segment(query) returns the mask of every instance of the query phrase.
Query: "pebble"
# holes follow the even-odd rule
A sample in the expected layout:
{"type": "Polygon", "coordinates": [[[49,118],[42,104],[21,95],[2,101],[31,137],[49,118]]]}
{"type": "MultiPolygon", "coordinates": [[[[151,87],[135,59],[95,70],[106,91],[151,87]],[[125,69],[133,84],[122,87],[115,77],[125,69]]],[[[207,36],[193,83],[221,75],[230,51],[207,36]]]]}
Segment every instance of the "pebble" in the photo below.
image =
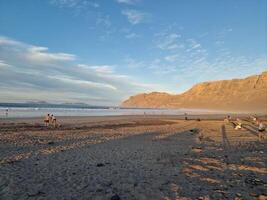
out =
{"type": "Polygon", "coordinates": [[[253,197],[257,197],[258,195],[254,192],[250,192],[249,195],[253,197]]]}
{"type": "Polygon", "coordinates": [[[112,196],[111,199],[112,200],[121,200],[121,199],[118,194],[116,194],[112,196]]]}
{"type": "Polygon", "coordinates": [[[241,197],[241,194],[240,193],[236,193],[237,198],[238,197],[241,197]]]}
{"type": "Polygon", "coordinates": [[[46,144],[51,145],[55,144],[54,143],[53,141],[50,141],[46,144]]]}

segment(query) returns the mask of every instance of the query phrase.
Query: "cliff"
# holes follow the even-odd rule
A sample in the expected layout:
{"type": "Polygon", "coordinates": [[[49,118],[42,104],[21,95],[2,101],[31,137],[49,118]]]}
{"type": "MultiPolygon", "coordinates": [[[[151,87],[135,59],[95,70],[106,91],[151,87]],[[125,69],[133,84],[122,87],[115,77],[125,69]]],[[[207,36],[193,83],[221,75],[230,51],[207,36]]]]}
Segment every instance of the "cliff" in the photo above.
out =
{"type": "Polygon", "coordinates": [[[147,94],[145,93],[136,95],[131,97],[122,103],[122,107],[136,107],[140,108],[144,107],[149,108],[188,108],[211,109],[221,110],[242,111],[254,111],[261,112],[259,111],[267,112],[267,72],[263,72],[261,75],[251,76],[244,79],[223,80],[219,81],[205,82],[197,84],[187,91],[181,94],[176,95],[172,95],[167,93],[162,93],[154,92],[147,94]]]}

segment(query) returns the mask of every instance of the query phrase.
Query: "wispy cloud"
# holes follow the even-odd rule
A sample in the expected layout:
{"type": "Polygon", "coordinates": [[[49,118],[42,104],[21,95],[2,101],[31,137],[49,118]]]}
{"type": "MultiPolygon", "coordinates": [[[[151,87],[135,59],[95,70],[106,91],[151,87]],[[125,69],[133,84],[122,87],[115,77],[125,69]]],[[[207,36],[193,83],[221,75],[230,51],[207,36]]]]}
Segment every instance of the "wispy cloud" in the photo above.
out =
{"type": "Polygon", "coordinates": [[[123,9],[122,14],[126,16],[129,22],[134,25],[139,24],[144,22],[148,22],[147,21],[149,17],[149,15],[147,13],[132,9],[126,9],[128,10],[124,10],[123,9]]]}
{"type": "Polygon", "coordinates": [[[11,101],[20,100],[24,101],[29,100],[39,100],[73,102],[74,100],[93,104],[111,104],[115,105],[120,103],[123,99],[130,95],[146,90],[146,91],[152,91],[151,84],[145,88],[137,83],[132,77],[116,73],[116,66],[110,65],[101,65],[75,64],[77,60],[75,55],[66,53],[57,53],[50,52],[49,48],[45,47],[36,46],[17,41],[6,37],[0,37],[0,91],[1,101],[7,100],[11,101]]]}
{"type": "Polygon", "coordinates": [[[176,60],[180,57],[179,56],[178,54],[173,54],[175,55],[169,55],[165,57],[165,60],[169,62],[173,62],[178,61],[176,60]]]}
{"type": "Polygon", "coordinates": [[[50,0],[50,5],[57,7],[61,9],[68,9],[72,15],[76,17],[79,16],[90,15],[90,13],[98,11],[100,7],[100,5],[98,2],[91,0],[50,0]]]}
{"type": "Polygon", "coordinates": [[[139,2],[141,0],[117,0],[115,1],[122,4],[133,5],[139,2]]]}
{"type": "Polygon", "coordinates": [[[125,38],[130,39],[137,38],[140,36],[138,34],[134,33],[130,33],[126,35],[125,34],[125,38]]]}
{"type": "Polygon", "coordinates": [[[169,33],[171,34],[161,33],[163,34],[158,34],[156,38],[156,43],[157,47],[163,50],[171,50],[181,48],[185,47],[184,46],[183,44],[179,43],[179,38],[181,38],[181,35],[176,33],[169,33]]]}
{"type": "Polygon", "coordinates": [[[49,2],[53,5],[55,5],[61,7],[66,7],[71,8],[82,9],[88,7],[92,7],[97,8],[101,6],[97,3],[98,2],[87,0],[52,0],[49,2]]]}
{"type": "Polygon", "coordinates": [[[104,15],[104,16],[101,14],[99,14],[96,20],[96,24],[98,25],[102,25],[106,28],[110,28],[112,25],[110,18],[110,16],[108,15],[104,15]]]}
{"type": "Polygon", "coordinates": [[[2,60],[0,60],[0,68],[3,68],[10,67],[10,65],[6,63],[2,60]]]}
{"type": "Polygon", "coordinates": [[[60,53],[50,53],[48,52],[48,48],[44,47],[40,47],[32,46],[34,47],[29,47],[27,52],[26,53],[26,57],[30,60],[36,61],[39,62],[59,61],[70,61],[75,60],[76,56],[72,54],[60,53]]]}

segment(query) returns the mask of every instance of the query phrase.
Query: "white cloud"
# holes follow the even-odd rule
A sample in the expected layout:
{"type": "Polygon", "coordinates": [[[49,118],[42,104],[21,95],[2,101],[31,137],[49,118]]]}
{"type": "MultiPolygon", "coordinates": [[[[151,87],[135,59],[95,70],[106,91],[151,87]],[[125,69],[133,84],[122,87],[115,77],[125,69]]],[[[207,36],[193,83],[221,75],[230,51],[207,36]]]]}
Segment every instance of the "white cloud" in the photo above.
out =
{"type": "Polygon", "coordinates": [[[29,48],[26,55],[28,59],[35,61],[47,62],[50,61],[71,61],[76,59],[76,56],[71,54],[61,53],[51,53],[47,52],[48,50],[48,48],[46,47],[38,47],[34,46],[29,48]]]}
{"type": "Polygon", "coordinates": [[[202,46],[201,45],[201,44],[196,41],[197,40],[190,38],[192,39],[187,39],[187,43],[188,42],[190,47],[189,48],[188,50],[190,51],[194,49],[196,49],[202,46]]]}
{"type": "Polygon", "coordinates": [[[80,64],[78,65],[80,68],[89,69],[95,70],[95,72],[102,73],[111,73],[115,72],[113,70],[114,67],[109,65],[105,65],[95,66],[97,65],[92,66],[88,65],[80,64]]]}
{"type": "Polygon", "coordinates": [[[2,36],[0,36],[0,45],[14,45],[21,46],[22,44],[23,43],[13,40],[12,40],[6,37],[2,36]]]}
{"type": "Polygon", "coordinates": [[[61,7],[73,8],[78,9],[82,9],[88,7],[92,7],[96,8],[100,7],[100,5],[94,1],[86,0],[52,0],[49,2],[53,5],[61,7]]]}
{"type": "Polygon", "coordinates": [[[97,18],[96,20],[96,24],[98,25],[102,25],[106,28],[110,28],[112,25],[110,18],[110,17],[111,16],[107,15],[104,16],[100,14],[97,18]]]}
{"type": "Polygon", "coordinates": [[[181,38],[181,36],[180,34],[172,33],[168,34],[164,33],[163,34],[159,34],[157,40],[156,38],[157,47],[163,50],[171,50],[175,49],[184,48],[184,45],[180,43],[179,42],[179,38],[181,38]]]}
{"type": "Polygon", "coordinates": [[[138,2],[140,1],[138,0],[116,0],[117,3],[125,4],[129,5],[133,5],[137,3],[138,2]]]}
{"type": "Polygon", "coordinates": [[[33,61],[44,61],[42,62],[49,61],[71,61],[76,59],[76,56],[72,54],[62,53],[51,53],[47,51],[50,50],[46,47],[43,47],[30,45],[4,37],[0,36],[0,46],[5,47],[8,49],[7,47],[12,48],[16,48],[17,50],[17,52],[23,50],[21,49],[25,50],[22,52],[26,58],[33,61]]]}
{"type": "Polygon", "coordinates": [[[124,10],[123,9],[122,14],[126,16],[129,22],[134,25],[142,23],[146,21],[147,21],[148,17],[148,14],[140,11],[131,9],[126,9],[128,10],[124,10]]]}
{"type": "Polygon", "coordinates": [[[146,63],[141,61],[138,61],[130,57],[128,57],[124,60],[125,62],[127,67],[130,68],[134,68],[132,69],[137,68],[142,68],[146,66],[146,63]]]}
{"type": "Polygon", "coordinates": [[[36,46],[24,43],[5,37],[0,37],[0,101],[9,100],[25,101],[30,99],[33,100],[43,100],[52,102],[56,101],[60,102],[82,102],[97,105],[118,105],[125,98],[136,93],[155,90],[152,86],[148,84],[144,89],[142,83],[137,83],[132,77],[116,73],[114,65],[99,65],[75,64],[76,55],[65,53],[51,53],[47,47],[36,46]]]}
{"type": "Polygon", "coordinates": [[[10,65],[6,63],[2,60],[0,60],[0,68],[3,68],[10,67],[10,65]]]}
{"type": "Polygon", "coordinates": [[[165,57],[165,60],[169,62],[175,62],[179,57],[179,55],[175,54],[174,55],[170,55],[165,57]]]}
{"type": "Polygon", "coordinates": [[[137,38],[140,36],[138,34],[134,33],[130,33],[124,36],[126,37],[124,38],[129,39],[137,38]]]}
{"type": "Polygon", "coordinates": [[[82,86],[85,86],[91,88],[96,88],[101,89],[105,88],[115,90],[117,90],[117,88],[112,85],[103,83],[94,82],[86,80],[84,80],[74,79],[70,77],[58,76],[49,76],[49,78],[55,79],[66,83],[75,84],[82,86]]]}

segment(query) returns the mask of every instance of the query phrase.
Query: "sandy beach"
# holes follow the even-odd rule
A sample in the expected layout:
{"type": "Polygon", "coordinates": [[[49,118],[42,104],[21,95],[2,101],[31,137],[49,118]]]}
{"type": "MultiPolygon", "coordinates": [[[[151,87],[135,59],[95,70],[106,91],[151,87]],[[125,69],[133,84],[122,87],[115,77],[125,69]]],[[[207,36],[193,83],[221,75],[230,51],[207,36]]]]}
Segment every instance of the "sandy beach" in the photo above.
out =
{"type": "MultiPolygon", "coordinates": [[[[201,116],[189,116],[189,120],[185,121],[182,116],[127,116],[105,117],[59,117],[60,128],[44,127],[42,118],[6,119],[0,119],[0,199],[87,199],[109,199],[114,200],[125,199],[148,200],[197,199],[267,199],[267,133],[263,132],[264,138],[259,139],[257,129],[252,123],[245,121],[245,126],[240,130],[234,130],[232,124],[224,122],[223,115],[205,115],[201,116]]],[[[267,116],[262,116],[263,123],[267,124],[267,116]]],[[[246,120],[247,116],[243,114],[242,119],[246,120]]]]}

